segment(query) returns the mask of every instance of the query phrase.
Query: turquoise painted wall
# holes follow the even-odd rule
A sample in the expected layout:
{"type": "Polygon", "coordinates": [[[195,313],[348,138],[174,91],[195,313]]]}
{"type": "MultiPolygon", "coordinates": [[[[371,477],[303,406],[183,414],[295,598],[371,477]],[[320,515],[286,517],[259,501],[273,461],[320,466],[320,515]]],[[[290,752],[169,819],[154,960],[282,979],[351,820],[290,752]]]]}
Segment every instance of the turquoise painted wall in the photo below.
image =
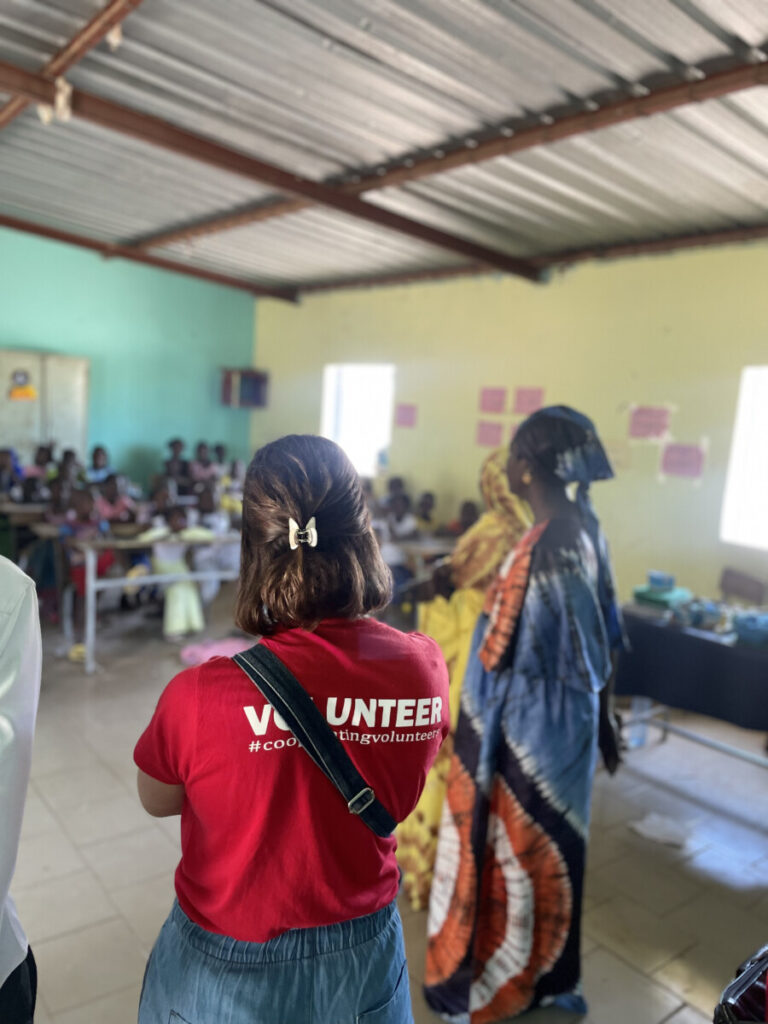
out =
{"type": "Polygon", "coordinates": [[[254,300],[247,293],[121,261],[105,261],[99,256],[70,246],[0,229],[0,348],[34,349],[89,358],[91,362],[89,413],[89,448],[98,442],[107,446],[115,466],[143,481],[158,470],[168,438],[181,435],[191,448],[200,439],[226,443],[235,457],[248,457],[250,420],[248,411],[228,409],[219,404],[220,368],[253,365],[254,300]]]}

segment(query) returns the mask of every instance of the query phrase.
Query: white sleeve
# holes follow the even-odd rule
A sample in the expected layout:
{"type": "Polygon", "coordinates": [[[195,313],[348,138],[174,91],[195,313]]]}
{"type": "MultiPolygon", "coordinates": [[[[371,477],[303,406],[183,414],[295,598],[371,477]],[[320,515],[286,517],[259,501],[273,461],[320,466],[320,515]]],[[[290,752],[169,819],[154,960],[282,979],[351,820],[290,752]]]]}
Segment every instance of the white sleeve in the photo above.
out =
{"type": "Polygon", "coordinates": [[[29,580],[24,586],[17,602],[6,610],[0,610],[0,824],[0,917],[3,912],[15,865],[31,763],[32,746],[40,687],[41,667],[41,639],[36,589],[29,580]]]}

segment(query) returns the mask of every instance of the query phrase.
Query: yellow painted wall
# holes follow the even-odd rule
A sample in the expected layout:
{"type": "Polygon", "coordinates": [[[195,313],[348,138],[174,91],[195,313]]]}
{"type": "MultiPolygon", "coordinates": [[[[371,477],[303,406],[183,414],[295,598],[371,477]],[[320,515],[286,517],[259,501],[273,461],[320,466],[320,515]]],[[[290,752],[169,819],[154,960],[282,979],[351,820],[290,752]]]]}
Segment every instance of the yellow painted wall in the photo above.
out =
{"type": "Polygon", "coordinates": [[[306,298],[298,308],[271,301],[257,303],[255,362],[271,376],[269,408],[253,414],[253,446],[287,433],[319,431],[323,366],[332,362],[388,361],[397,364],[396,401],[418,404],[418,428],[394,430],[389,472],[404,475],[412,492],[429,488],[441,495],[440,513],[451,516],[462,498],[475,496],[477,470],[486,450],[475,445],[479,390],[484,386],[545,386],[547,403],[568,403],[590,414],[613,457],[618,479],[593,487],[594,500],[612,546],[621,592],[626,595],[650,567],[668,570],[699,593],[714,594],[722,566],[733,565],[768,577],[768,558],[718,541],[720,510],[740,375],[743,366],[768,363],[768,248],[753,246],[630,260],[603,265],[583,265],[540,287],[510,278],[489,277],[385,289],[332,293],[306,298]],[[709,453],[702,482],[659,478],[659,447],[649,442],[628,442],[628,408],[632,404],[674,404],[673,439],[693,443],[708,438],[709,453]]]}

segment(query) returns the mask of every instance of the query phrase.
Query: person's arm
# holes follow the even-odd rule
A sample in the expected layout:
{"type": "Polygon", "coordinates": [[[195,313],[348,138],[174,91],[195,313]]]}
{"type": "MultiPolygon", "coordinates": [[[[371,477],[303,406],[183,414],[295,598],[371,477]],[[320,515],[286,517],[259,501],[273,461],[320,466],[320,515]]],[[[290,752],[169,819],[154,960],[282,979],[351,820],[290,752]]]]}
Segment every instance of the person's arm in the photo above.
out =
{"type": "Polygon", "coordinates": [[[157,817],[164,817],[176,815],[181,813],[185,795],[184,786],[180,784],[170,785],[159,781],[138,768],[137,782],[139,798],[145,810],[151,815],[157,817]]]}
{"type": "Polygon", "coordinates": [[[40,687],[41,665],[41,640],[36,590],[31,581],[23,581],[22,591],[14,607],[4,610],[0,609],[0,919],[3,913],[15,866],[31,762],[33,736],[40,687]]]}

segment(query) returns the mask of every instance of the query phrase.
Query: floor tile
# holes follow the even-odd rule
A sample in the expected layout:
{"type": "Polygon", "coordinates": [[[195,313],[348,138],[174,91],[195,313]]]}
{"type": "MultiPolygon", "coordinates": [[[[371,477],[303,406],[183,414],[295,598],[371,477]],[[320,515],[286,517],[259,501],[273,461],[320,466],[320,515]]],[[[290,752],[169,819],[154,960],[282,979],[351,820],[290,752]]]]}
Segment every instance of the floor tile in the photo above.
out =
{"type": "Polygon", "coordinates": [[[583,959],[583,981],[585,997],[589,1005],[588,1024],[656,1024],[666,1019],[683,1001],[664,987],[631,968],[622,960],[605,950],[599,949],[583,959]]]}
{"type": "Polygon", "coordinates": [[[685,1006],[671,1017],[663,1024],[711,1024],[712,1018],[712,1014],[704,1015],[693,1007],[689,1006],[685,1006]]]}
{"type": "MultiPolygon", "coordinates": [[[[40,985],[45,1004],[55,1019],[57,1014],[135,985],[142,978],[145,961],[135,936],[123,921],[113,920],[37,944],[35,949],[40,985]]],[[[105,1018],[81,1016],[82,1024],[89,1024],[105,1018]]]]}
{"type": "Polygon", "coordinates": [[[14,896],[23,925],[30,942],[36,943],[117,916],[117,912],[103,888],[90,870],[83,870],[63,877],[37,883],[28,887],[14,889],[14,896]]]}
{"type": "Polygon", "coordinates": [[[411,912],[403,918],[403,931],[410,972],[422,977],[426,958],[427,938],[427,911],[411,912]]]}
{"type": "Polygon", "coordinates": [[[160,876],[111,890],[110,899],[138,937],[143,948],[148,952],[154,943],[162,925],[171,909],[175,896],[173,874],[166,872],[160,876]]]}
{"type": "MultiPolygon", "coordinates": [[[[738,965],[743,958],[738,951],[725,949],[705,944],[700,944],[668,963],[654,973],[654,977],[710,1018],[718,1002],[722,991],[732,978],[738,965]]],[[[710,927],[716,927],[715,921],[710,927]]]]}
{"type": "Polygon", "coordinates": [[[179,861],[179,852],[170,839],[151,824],[132,833],[86,845],[80,848],[82,855],[108,891],[166,873],[171,877],[179,861]]]}
{"type": "Polygon", "coordinates": [[[588,892],[593,893],[603,891],[608,887],[612,886],[631,898],[641,893],[643,905],[652,912],[662,916],[692,899],[702,891],[702,886],[683,873],[684,864],[679,870],[656,862],[650,870],[648,859],[639,857],[636,852],[631,852],[619,860],[603,866],[592,873],[588,892]]]}
{"type": "MultiPolygon", "coordinates": [[[[30,776],[34,779],[60,772],[66,773],[81,768],[91,767],[99,764],[98,756],[84,740],[82,736],[65,731],[53,734],[48,730],[43,729],[38,718],[30,776]]],[[[41,699],[45,699],[44,692],[41,699]]]]}
{"type": "Polygon", "coordinates": [[[768,894],[768,865],[762,869],[757,865],[750,865],[748,860],[740,858],[737,853],[718,847],[710,847],[693,856],[686,864],[686,871],[705,885],[719,889],[726,898],[748,907],[757,903],[768,894]]]}
{"type": "Polygon", "coordinates": [[[65,876],[85,867],[84,861],[75,847],[60,828],[21,841],[12,886],[13,890],[40,884],[51,879],[65,876]]]}
{"type": "Polygon", "coordinates": [[[57,811],[57,815],[64,830],[76,845],[80,846],[97,841],[114,837],[146,827],[149,818],[138,800],[138,795],[132,796],[121,790],[105,799],[84,800],[76,806],[57,811]]]}
{"type": "Polygon", "coordinates": [[[698,933],[680,923],[671,923],[649,911],[646,907],[625,897],[619,897],[600,905],[586,913],[583,920],[583,931],[597,942],[617,955],[638,970],[649,973],[680,954],[697,941],[698,933]]]}
{"type": "Polygon", "coordinates": [[[112,1024],[136,1024],[137,1014],[141,988],[141,977],[136,983],[129,987],[83,1006],[76,1007],[56,1015],[51,1024],[112,1024]]]}
{"type": "Polygon", "coordinates": [[[50,831],[55,831],[59,829],[59,823],[48,807],[38,794],[34,787],[34,783],[30,783],[26,799],[21,834],[22,839],[30,839],[50,831]]]}
{"type": "Polygon", "coordinates": [[[665,921],[671,928],[680,927],[693,932],[698,938],[698,942],[729,951],[734,959],[734,967],[765,943],[768,932],[765,921],[753,910],[734,903],[719,891],[708,889],[693,900],[666,916],[665,921]]]}
{"type": "Polygon", "coordinates": [[[36,786],[41,796],[52,810],[60,815],[86,808],[95,801],[124,796],[124,790],[117,779],[103,763],[97,762],[96,764],[42,776],[36,779],[36,786]]]}

